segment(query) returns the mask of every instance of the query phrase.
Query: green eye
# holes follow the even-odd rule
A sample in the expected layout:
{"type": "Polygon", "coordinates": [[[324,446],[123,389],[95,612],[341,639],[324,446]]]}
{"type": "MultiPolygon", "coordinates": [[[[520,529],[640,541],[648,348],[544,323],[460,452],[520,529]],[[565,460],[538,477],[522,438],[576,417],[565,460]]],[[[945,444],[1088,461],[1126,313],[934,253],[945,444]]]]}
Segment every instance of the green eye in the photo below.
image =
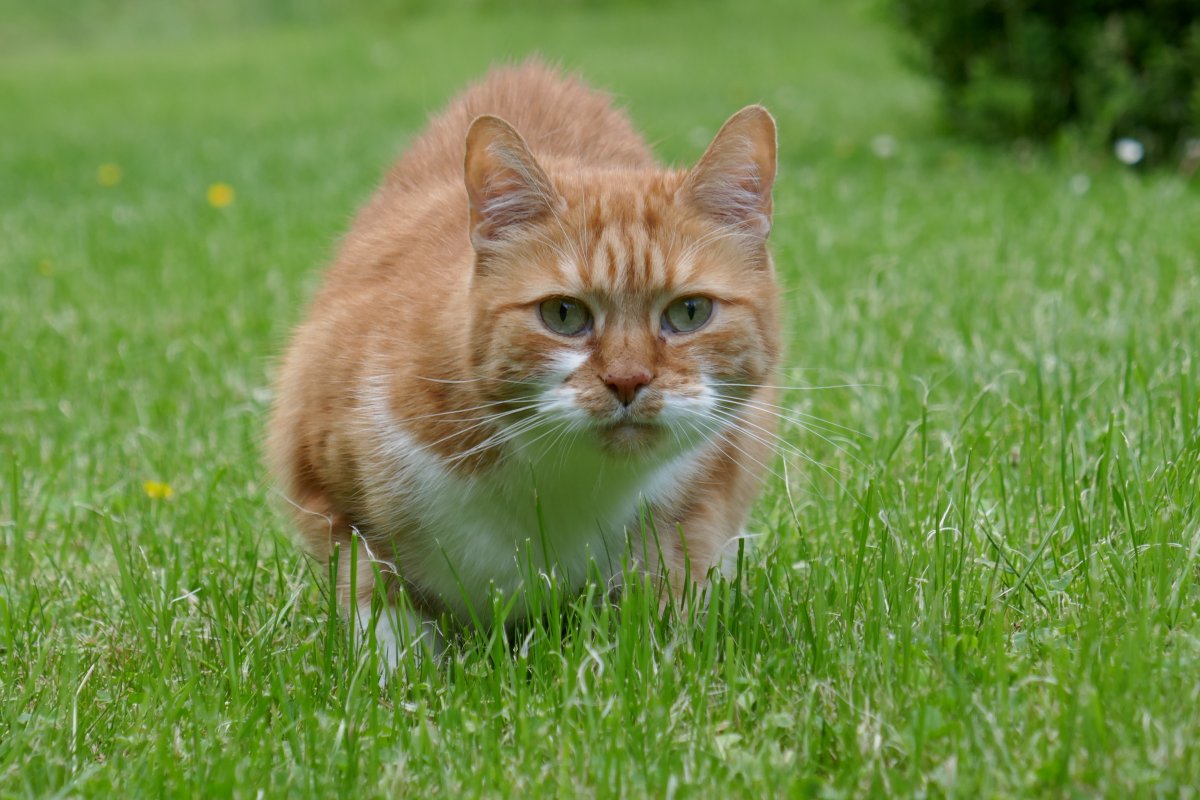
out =
{"type": "Polygon", "coordinates": [[[564,297],[555,297],[543,301],[539,307],[539,313],[544,324],[555,333],[566,336],[575,336],[583,333],[590,329],[592,321],[591,313],[583,303],[572,298],[564,297]]]}
{"type": "Polygon", "coordinates": [[[713,306],[712,300],[706,297],[699,296],[678,299],[669,305],[663,315],[663,326],[677,333],[686,333],[695,331],[702,327],[711,317],[713,306]]]}

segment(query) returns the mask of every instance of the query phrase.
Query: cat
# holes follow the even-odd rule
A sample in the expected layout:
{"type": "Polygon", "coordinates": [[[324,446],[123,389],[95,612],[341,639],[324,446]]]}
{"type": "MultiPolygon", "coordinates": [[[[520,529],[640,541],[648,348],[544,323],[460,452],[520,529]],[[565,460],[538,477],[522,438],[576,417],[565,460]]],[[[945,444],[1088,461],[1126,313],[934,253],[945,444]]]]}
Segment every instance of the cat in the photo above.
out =
{"type": "Polygon", "coordinates": [[[268,436],[268,458],[308,551],[327,563],[337,548],[339,600],[364,632],[372,624],[385,661],[393,663],[416,642],[442,648],[437,619],[490,622],[490,590],[517,597],[530,564],[574,588],[593,576],[618,579],[624,553],[675,596],[727,563],[771,456],[773,377],[780,349],[776,277],[768,245],[776,164],[776,127],[763,106],[745,107],[726,122],[693,169],[663,169],[628,119],[605,95],[537,60],[494,69],[431,120],[360,213],[280,365],[268,436]],[[382,610],[371,608],[374,595],[388,598],[382,610]]]}

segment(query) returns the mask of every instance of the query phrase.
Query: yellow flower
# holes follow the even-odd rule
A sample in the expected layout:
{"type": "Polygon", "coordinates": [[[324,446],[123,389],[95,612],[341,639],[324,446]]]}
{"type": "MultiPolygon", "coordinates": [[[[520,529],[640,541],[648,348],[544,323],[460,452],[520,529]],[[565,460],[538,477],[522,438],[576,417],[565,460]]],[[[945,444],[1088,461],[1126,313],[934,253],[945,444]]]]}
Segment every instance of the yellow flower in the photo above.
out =
{"type": "Polygon", "coordinates": [[[148,480],[143,483],[143,488],[147,496],[154,500],[166,499],[170,499],[174,493],[173,488],[167,483],[154,480],[148,480]]]}
{"type": "Polygon", "coordinates": [[[42,276],[49,277],[54,273],[54,263],[48,259],[42,259],[38,262],[37,267],[38,271],[42,276]]]}
{"type": "Polygon", "coordinates": [[[97,179],[100,184],[105,187],[113,187],[120,183],[122,179],[122,169],[118,164],[112,163],[104,163],[98,168],[97,175],[97,179]]]}
{"type": "Polygon", "coordinates": [[[228,207],[234,200],[235,194],[233,188],[228,184],[219,182],[211,185],[207,191],[207,199],[210,205],[218,209],[228,207]]]}

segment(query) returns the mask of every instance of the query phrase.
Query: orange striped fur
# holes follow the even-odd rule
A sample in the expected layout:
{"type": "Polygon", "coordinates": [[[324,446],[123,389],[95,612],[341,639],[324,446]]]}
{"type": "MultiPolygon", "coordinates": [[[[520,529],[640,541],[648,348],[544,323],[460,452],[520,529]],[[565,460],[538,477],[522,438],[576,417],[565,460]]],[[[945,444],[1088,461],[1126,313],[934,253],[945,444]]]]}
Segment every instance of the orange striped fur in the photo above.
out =
{"type": "MultiPolygon", "coordinates": [[[[644,553],[639,535],[630,543],[646,568],[680,592],[685,571],[700,581],[740,532],[769,455],[773,416],[757,409],[774,400],[769,387],[779,356],[776,282],[767,243],[775,165],[775,127],[764,108],[748,106],[729,120],[696,166],[683,170],[661,168],[628,120],[607,97],[534,61],[517,67],[496,69],[432,120],[360,215],[282,362],[269,434],[269,458],[307,548],[323,560],[342,547],[342,594],[348,610],[365,623],[376,572],[387,582],[387,597],[405,593],[415,611],[408,638],[429,633],[434,617],[485,617],[488,586],[513,594],[521,584],[519,561],[532,541],[536,565],[575,585],[586,579],[589,559],[611,575],[644,509],[652,510],[661,541],[644,553]],[[349,589],[349,543],[360,536],[357,587],[349,589]],[[573,336],[566,326],[591,319],[573,336]]],[[[390,609],[377,624],[394,657],[407,644],[390,609]]]]}

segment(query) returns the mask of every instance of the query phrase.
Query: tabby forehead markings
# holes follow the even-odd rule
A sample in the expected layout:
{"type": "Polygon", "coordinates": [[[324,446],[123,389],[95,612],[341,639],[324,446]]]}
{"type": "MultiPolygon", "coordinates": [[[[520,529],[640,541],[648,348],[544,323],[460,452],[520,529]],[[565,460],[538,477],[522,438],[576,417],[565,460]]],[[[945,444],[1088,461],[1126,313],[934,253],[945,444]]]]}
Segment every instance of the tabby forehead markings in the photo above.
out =
{"type": "Polygon", "coordinates": [[[666,244],[651,237],[645,229],[635,225],[609,225],[602,231],[596,244],[591,248],[588,259],[582,267],[577,263],[556,264],[556,270],[574,270],[575,282],[583,292],[598,292],[614,297],[635,294],[655,293],[672,289],[676,273],[673,257],[666,244]]]}

